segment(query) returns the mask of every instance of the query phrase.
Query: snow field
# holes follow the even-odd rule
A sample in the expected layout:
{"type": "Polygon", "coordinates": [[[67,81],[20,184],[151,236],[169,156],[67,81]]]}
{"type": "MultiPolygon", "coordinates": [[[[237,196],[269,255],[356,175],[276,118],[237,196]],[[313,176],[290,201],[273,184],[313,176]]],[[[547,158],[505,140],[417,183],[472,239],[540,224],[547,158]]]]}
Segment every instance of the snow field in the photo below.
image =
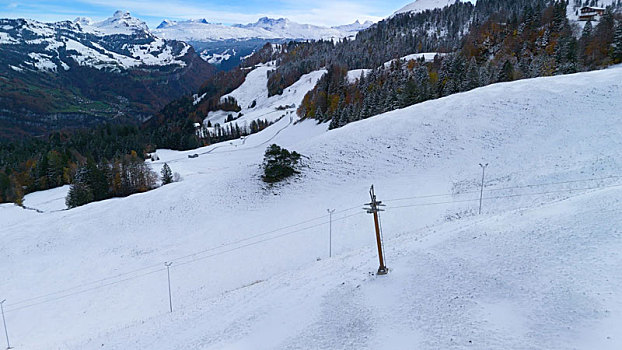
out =
{"type": "MultiPolygon", "coordinates": [[[[622,240],[620,170],[622,90],[622,66],[607,70],[493,85],[388,113],[327,132],[327,126],[308,121],[293,124],[285,118],[260,133],[238,140],[187,152],[158,150],[160,161],[152,163],[157,171],[164,161],[185,180],[143,194],[91,204],[73,210],[41,213],[1,204],[0,295],[6,299],[7,319],[13,347],[27,349],[143,348],[160,349],[394,349],[398,348],[513,349],[618,349],[622,344],[617,332],[622,313],[620,267],[622,240]],[[305,155],[301,177],[274,187],[267,187],[259,180],[263,151],[271,141],[305,155]],[[389,275],[380,278],[368,274],[378,269],[372,219],[361,210],[371,183],[388,210],[381,215],[389,275]],[[483,216],[476,215],[482,161],[488,163],[483,216]],[[173,261],[171,272],[174,312],[169,314],[164,261],[173,261]],[[328,207],[339,210],[333,217],[333,258],[328,259],[328,207]],[[78,285],[84,287],[23,303],[18,302],[78,285]],[[18,309],[46,299],[50,302],[18,309]]],[[[39,207],[51,204],[59,193],[29,195],[26,202],[39,207]]]]}
{"type": "Polygon", "coordinates": [[[205,126],[209,120],[214,126],[217,122],[223,127],[236,124],[241,127],[249,126],[252,121],[259,119],[273,122],[281,118],[297,118],[295,113],[306,93],[312,89],[317,83],[326,70],[318,70],[302,76],[296,83],[285,89],[282,95],[277,95],[269,97],[266,89],[268,78],[267,73],[275,68],[269,64],[267,65],[262,65],[249,72],[243,84],[237,89],[231,93],[222,97],[223,100],[228,97],[234,97],[241,108],[242,117],[231,122],[225,123],[226,118],[230,114],[235,117],[239,114],[235,112],[217,111],[209,112],[204,121],[205,126]],[[256,104],[254,108],[250,108],[254,100],[256,104]]]}

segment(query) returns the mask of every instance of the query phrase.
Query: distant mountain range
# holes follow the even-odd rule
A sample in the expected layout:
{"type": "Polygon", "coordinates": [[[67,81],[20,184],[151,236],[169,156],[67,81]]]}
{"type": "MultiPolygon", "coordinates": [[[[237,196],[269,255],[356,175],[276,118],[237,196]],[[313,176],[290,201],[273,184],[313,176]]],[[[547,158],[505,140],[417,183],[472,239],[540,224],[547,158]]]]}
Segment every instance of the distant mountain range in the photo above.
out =
{"type": "Polygon", "coordinates": [[[69,127],[79,127],[107,120],[139,120],[148,118],[173,99],[195,90],[215,72],[215,67],[200,59],[190,44],[179,41],[162,39],[152,34],[144,22],[131,17],[129,13],[118,11],[110,19],[95,23],[85,18],[55,23],[45,23],[22,19],[0,19],[0,137],[17,137],[22,134],[39,134],[48,130],[69,127]]]}
{"type": "Polygon", "coordinates": [[[340,40],[346,37],[352,38],[360,31],[368,28],[374,23],[370,21],[361,24],[358,20],[352,24],[328,28],[314,25],[296,23],[285,18],[274,19],[263,17],[254,23],[244,24],[225,25],[217,23],[211,23],[204,19],[183,21],[178,22],[165,20],[152,32],[162,38],[186,41],[194,46],[204,59],[223,70],[227,70],[239,65],[242,59],[260,48],[268,42],[280,43],[292,40],[340,40]]]}
{"type": "Polygon", "coordinates": [[[374,22],[368,21],[362,24],[358,21],[349,25],[339,26],[331,28],[293,22],[285,18],[273,19],[264,16],[254,23],[244,24],[225,25],[217,23],[211,23],[204,19],[183,21],[178,22],[165,20],[152,32],[156,35],[163,38],[187,41],[194,41],[211,42],[227,40],[273,39],[309,40],[332,39],[339,39],[356,35],[358,31],[363,30],[371,26],[374,22]]]}

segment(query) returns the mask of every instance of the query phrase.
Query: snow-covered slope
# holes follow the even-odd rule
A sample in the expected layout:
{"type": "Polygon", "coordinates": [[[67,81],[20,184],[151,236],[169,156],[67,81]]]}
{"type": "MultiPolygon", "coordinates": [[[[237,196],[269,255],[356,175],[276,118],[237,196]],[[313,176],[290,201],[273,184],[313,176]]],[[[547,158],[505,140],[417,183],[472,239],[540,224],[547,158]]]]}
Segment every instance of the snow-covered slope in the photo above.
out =
{"type": "MultiPolygon", "coordinates": [[[[440,349],[619,349],[622,345],[618,330],[622,317],[622,218],[621,153],[622,66],[607,70],[492,85],[377,116],[330,131],[310,120],[293,125],[286,117],[269,128],[246,139],[186,152],[160,150],[156,170],[166,161],[184,180],[144,194],[96,203],[68,211],[42,213],[1,204],[0,295],[6,299],[5,308],[12,347],[24,349],[440,349]],[[259,179],[263,151],[272,141],[304,155],[305,166],[298,180],[268,188],[259,179]],[[387,207],[381,214],[387,263],[392,272],[382,277],[372,276],[377,267],[373,220],[361,210],[371,183],[387,207]],[[488,163],[482,215],[477,215],[481,161],[488,163]],[[332,224],[332,258],[328,258],[328,208],[336,208],[332,224]],[[170,315],[165,261],[170,261],[173,310],[170,315]]],[[[47,202],[39,197],[32,204],[47,202]]]]}
{"type": "MultiPolygon", "coordinates": [[[[443,8],[450,5],[454,4],[456,0],[418,0],[406,5],[394,13],[393,16],[403,13],[408,13],[410,12],[415,13],[422,12],[428,10],[432,10],[438,8],[443,8]]],[[[475,2],[474,0],[470,2],[475,2]]]]}
{"type": "Polygon", "coordinates": [[[268,97],[268,93],[266,88],[268,80],[267,73],[276,67],[269,65],[262,65],[249,72],[243,84],[237,89],[231,93],[222,97],[223,100],[229,97],[235,98],[241,108],[241,112],[243,116],[233,122],[225,123],[225,120],[229,114],[236,115],[237,113],[222,111],[214,111],[209,113],[204,122],[206,125],[209,121],[213,126],[217,123],[224,127],[228,124],[237,125],[242,128],[246,128],[253,121],[259,119],[273,122],[286,116],[292,116],[307,92],[313,89],[322,75],[326,73],[326,70],[320,70],[302,76],[296,83],[284,90],[283,94],[268,97]]]}

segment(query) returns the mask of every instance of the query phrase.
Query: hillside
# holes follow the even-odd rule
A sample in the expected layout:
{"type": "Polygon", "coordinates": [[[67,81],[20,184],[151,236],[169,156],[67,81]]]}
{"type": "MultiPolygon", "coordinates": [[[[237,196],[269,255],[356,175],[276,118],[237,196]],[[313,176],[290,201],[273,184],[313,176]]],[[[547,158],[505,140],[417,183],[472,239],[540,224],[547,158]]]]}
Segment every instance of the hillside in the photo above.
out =
{"type": "Polygon", "coordinates": [[[413,2],[406,5],[395,12],[394,12],[392,16],[399,14],[411,13],[414,14],[428,10],[441,9],[447,6],[450,6],[456,2],[452,0],[417,0],[413,2]]]}
{"type": "Polygon", "coordinates": [[[411,106],[327,131],[327,125],[308,121],[292,124],[286,119],[249,138],[185,152],[159,150],[155,170],[166,161],[184,180],[143,194],[90,204],[70,211],[55,211],[60,190],[25,201],[43,213],[0,204],[1,281],[12,347],[26,349],[128,349],[281,349],[310,348],[375,349],[418,348],[521,349],[526,347],[553,349],[618,349],[622,342],[616,331],[622,316],[620,183],[621,124],[617,113],[622,109],[622,66],[599,71],[497,84],[411,106]],[[272,141],[304,155],[306,165],[299,178],[269,189],[259,179],[263,150],[272,141]],[[362,209],[371,183],[388,210],[381,214],[389,275],[373,277],[377,262],[372,220],[362,209]],[[481,161],[488,163],[483,215],[477,215],[481,161]],[[169,315],[165,261],[171,261],[173,313],[169,315]],[[328,256],[328,208],[338,209],[333,217],[332,258],[328,256]]]}

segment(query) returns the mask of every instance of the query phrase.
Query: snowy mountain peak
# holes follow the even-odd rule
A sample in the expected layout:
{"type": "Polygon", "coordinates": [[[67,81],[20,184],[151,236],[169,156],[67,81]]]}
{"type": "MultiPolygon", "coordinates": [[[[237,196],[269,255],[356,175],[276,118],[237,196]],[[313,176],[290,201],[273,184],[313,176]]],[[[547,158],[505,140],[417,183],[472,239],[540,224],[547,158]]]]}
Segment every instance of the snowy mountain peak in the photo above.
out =
{"type": "Polygon", "coordinates": [[[369,20],[362,23],[358,20],[357,19],[354,23],[346,25],[335,26],[331,28],[343,31],[350,31],[348,32],[359,31],[364,30],[370,27],[375,23],[369,20]]]}
{"type": "Polygon", "coordinates": [[[78,17],[72,22],[79,24],[83,26],[91,26],[95,23],[91,18],[87,17],[78,17]]]}
{"type": "Polygon", "coordinates": [[[113,18],[120,19],[127,19],[131,18],[131,16],[129,12],[127,11],[118,10],[113,14],[113,18]]]}
{"type": "Polygon", "coordinates": [[[80,21],[79,23],[84,27],[86,31],[94,32],[98,34],[111,35],[119,34],[132,35],[132,34],[148,32],[149,28],[145,22],[131,16],[130,12],[119,10],[113,14],[113,16],[103,21],[94,23],[86,21],[80,21]]]}
{"type": "Polygon", "coordinates": [[[281,18],[275,19],[267,17],[261,17],[257,22],[245,25],[236,25],[237,27],[244,28],[261,28],[269,30],[276,28],[282,29],[286,28],[292,24],[290,20],[285,18],[281,18]]]}
{"type": "Polygon", "coordinates": [[[161,29],[170,27],[178,24],[178,22],[165,19],[155,28],[157,29],[161,29]]]}

